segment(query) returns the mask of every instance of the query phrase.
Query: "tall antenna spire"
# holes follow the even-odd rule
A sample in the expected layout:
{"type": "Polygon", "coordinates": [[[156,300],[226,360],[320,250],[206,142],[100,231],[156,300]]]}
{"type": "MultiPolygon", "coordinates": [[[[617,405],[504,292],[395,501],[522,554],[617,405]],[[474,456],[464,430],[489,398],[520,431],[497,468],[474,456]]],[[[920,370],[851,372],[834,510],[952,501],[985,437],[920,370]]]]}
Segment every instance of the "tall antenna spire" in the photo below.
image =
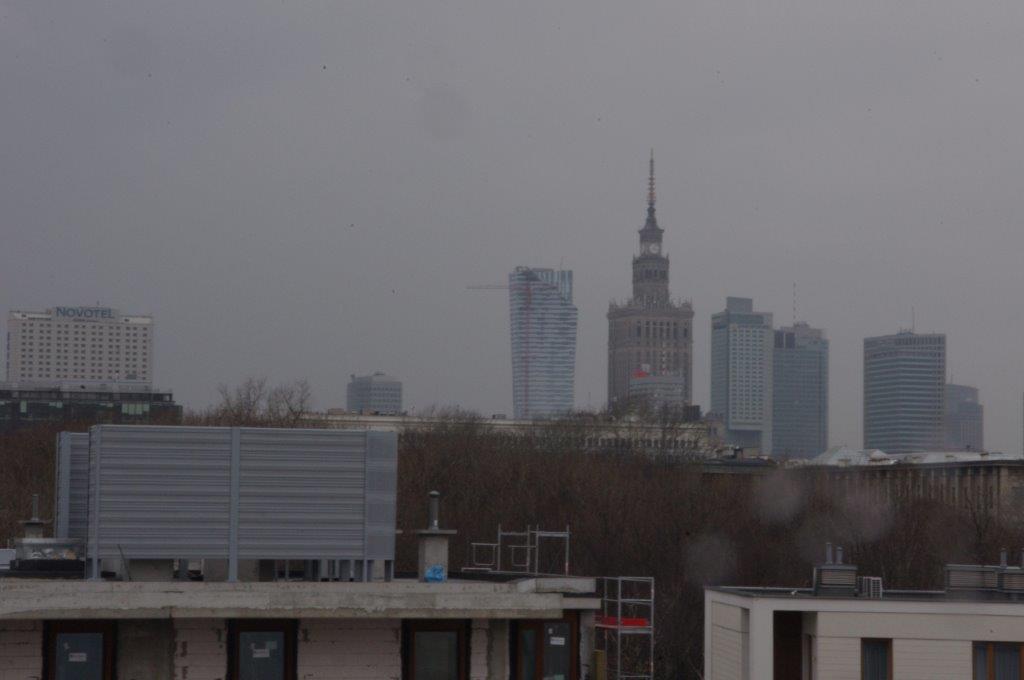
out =
{"type": "Polygon", "coordinates": [[[797,320],[797,286],[796,282],[793,282],[793,289],[792,296],[793,300],[792,304],[793,310],[793,324],[795,327],[797,320]]]}
{"type": "Polygon", "coordinates": [[[650,155],[649,168],[648,206],[650,210],[653,211],[656,203],[655,180],[655,170],[654,151],[652,147],[650,155]]]}

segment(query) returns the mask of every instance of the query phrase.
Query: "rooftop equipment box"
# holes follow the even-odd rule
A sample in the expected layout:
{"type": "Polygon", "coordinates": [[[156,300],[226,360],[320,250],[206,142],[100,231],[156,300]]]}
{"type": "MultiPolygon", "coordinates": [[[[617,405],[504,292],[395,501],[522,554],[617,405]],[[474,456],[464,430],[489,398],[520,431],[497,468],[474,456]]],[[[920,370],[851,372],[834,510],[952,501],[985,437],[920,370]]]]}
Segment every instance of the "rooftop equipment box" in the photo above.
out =
{"type": "Polygon", "coordinates": [[[306,429],[97,425],[89,433],[89,486],[88,555],[98,576],[99,559],[229,559],[229,572],[237,574],[238,559],[254,559],[394,561],[397,469],[397,435],[389,432],[306,429]]]}

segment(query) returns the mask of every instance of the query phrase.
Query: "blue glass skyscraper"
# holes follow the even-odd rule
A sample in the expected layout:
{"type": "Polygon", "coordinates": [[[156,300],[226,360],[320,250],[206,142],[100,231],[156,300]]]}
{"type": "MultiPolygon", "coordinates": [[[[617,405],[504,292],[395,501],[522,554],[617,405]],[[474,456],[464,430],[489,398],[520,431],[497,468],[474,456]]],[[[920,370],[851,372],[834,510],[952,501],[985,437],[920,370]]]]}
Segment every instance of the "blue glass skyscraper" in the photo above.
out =
{"type": "Polygon", "coordinates": [[[776,456],[807,458],[816,456],[828,449],[828,389],[829,343],[821,329],[811,328],[807,323],[797,322],[791,327],[784,327],[774,331],[773,401],[772,453],[776,456]]]}

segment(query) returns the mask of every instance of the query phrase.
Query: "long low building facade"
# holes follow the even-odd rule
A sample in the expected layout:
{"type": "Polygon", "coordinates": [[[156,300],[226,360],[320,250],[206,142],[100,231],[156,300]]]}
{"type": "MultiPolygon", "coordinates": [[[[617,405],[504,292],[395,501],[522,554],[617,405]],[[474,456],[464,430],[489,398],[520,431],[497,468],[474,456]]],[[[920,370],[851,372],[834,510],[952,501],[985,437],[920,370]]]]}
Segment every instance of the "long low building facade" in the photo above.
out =
{"type": "Polygon", "coordinates": [[[60,423],[69,424],[89,422],[124,423],[176,423],[182,421],[183,407],[175,402],[172,392],[145,385],[122,383],[82,382],[46,383],[24,381],[19,383],[0,383],[0,432],[46,423],[60,423]]]}
{"type": "Polygon", "coordinates": [[[594,611],[600,608],[594,578],[534,578],[502,582],[450,581],[436,584],[401,580],[371,583],[331,582],[101,582],[29,578],[0,578],[0,676],[5,680],[37,680],[41,678],[73,678],[143,680],[393,680],[404,679],[499,680],[542,677],[542,667],[569,680],[586,677],[590,669],[594,611]],[[522,659],[534,665],[524,669],[522,659]]]}
{"type": "Polygon", "coordinates": [[[721,422],[713,419],[695,419],[691,421],[672,420],[656,422],[631,417],[617,418],[568,417],[564,419],[542,420],[516,420],[497,416],[489,418],[458,414],[453,416],[365,415],[330,409],[325,413],[308,415],[307,420],[332,428],[395,432],[421,431],[448,424],[478,425],[496,434],[511,437],[538,436],[553,433],[578,441],[587,451],[636,451],[671,454],[686,458],[701,459],[711,458],[722,452],[721,422]]]}
{"type": "Polygon", "coordinates": [[[822,490],[834,494],[859,497],[870,502],[892,502],[909,499],[924,499],[964,508],[968,507],[993,514],[1015,512],[1024,502],[1024,458],[998,453],[976,452],[924,452],[909,454],[889,454],[876,450],[856,450],[837,447],[804,466],[793,468],[794,473],[806,475],[822,490]]]}

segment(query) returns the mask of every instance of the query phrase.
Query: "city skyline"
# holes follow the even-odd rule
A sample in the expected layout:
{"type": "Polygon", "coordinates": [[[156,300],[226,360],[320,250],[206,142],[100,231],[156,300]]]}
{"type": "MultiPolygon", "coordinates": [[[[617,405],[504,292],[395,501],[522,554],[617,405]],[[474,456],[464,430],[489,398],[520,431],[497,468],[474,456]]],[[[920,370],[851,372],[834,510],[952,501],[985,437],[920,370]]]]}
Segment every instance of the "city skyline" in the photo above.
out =
{"type": "Polygon", "coordinates": [[[694,302],[693,401],[708,405],[710,318],[726,295],[752,296],[780,322],[790,322],[793,282],[798,286],[798,317],[828,330],[831,345],[830,444],[861,444],[861,340],[911,326],[948,335],[950,372],[983,393],[989,448],[1020,452],[1024,370],[1014,338],[1024,336],[1024,318],[1012,296],[1024,283],[1015,255],[1024,247],[1019,186],[1024,137],[1016,55],[1024,20],[1017,6],[987,2],[969,6],[940,0],[933,11],[871,0],[853,5],[803,4],[753,20],[744,9],[704,3],[687,12],[663,3],[645,11],[569,1],[553,7],[243,6],[230,1],[218,6],[130,5],[115,13],[22,2],[0,27],[0,76],[20,93],[6,104],[4,147],[0,311],[95,302],[155,316],[160,325],[154,381],[191,407],[214,403],[217,385],[265,374],[272,383],[307,376],[319,407],[342,405],[349,373],[376,367],[403,378],[408,408],[460,403],[486,414],[511,411],[506,306],[495,297],[465,292],[467,285],[499,282],[517,264],[574,270],[580,321],[576,382],[577,406],[600,407],[607,393],[607,303],[627,296],[631,283],[625,254],[634,251],[649,147],[658,155],[658,213],[672,257],[671,294],[694,302]]]}

